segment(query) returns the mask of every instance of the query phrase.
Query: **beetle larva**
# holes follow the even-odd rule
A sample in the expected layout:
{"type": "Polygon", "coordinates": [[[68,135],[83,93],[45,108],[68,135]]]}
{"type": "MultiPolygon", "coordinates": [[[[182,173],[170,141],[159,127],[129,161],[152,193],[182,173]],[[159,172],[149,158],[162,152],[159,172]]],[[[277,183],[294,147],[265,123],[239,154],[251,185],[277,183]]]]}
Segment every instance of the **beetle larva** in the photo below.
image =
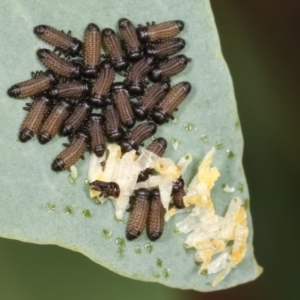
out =
{"type": "Polygon", "coordinates": [[[106,61],[101,64],[101,66],[100,71],[92,89],[91,94],[88,101],[96,107],[103,107],[105,104],[107,99],[113,82],[115,77],[115,72],[113,67],[111,63],[106,61]]]}
{"type": "Polygon", "coordinates": [[[87,125],[91,141],[91,149],[98,157],[102,157],[105,151],[106,147],[106,143],[103,131],[104,121],[104,116],[100,114],[96,114],[94,113],[90,115],[87,125]]]}
{"type": "Polygon", "coordinates": [[[72,107],[71,103],[62,99],[55,104],[55,105],[43,124],[39,135],[39,140],[41,144],[44,144],[51,140],[57,133],[65,120],[66,120],[69,115],[71,111],[72,107]]]}
{"type": "Polygon", "coordinates": [[[78,55],[81,50],[82,46],[82,45],[81,41],[69,35],[50,26],[46,25],[39,25],[35,27],[34,28],[34,32],[39,38],[48,43],[54,46],[60,50],[64,51],[72,56],[78,55]]]}
{"type": "Polygon", "coordinates": [[[31,97],[39,94],[45,91],[55,84],[56,84],[57,80],[53,72],[49,70],[46,71],[41,73],[29,80],[18,83],[10,87],[7,92],[9,96],[19,99],[24,98],[31,97]]]}
{"type": "Polygon", "coordinates": [[[135,199],[132,211],[131,212],[128,222],[126,232],[126,239],[131,240],[135,239],[140,236],[146,226],[147,218],[149,210],[149,196],[150,192],[146,189],[145,188],[141,188],[135,191],[135,199]]]}
{"type": "Polygon", "coordinates": [[[163,23],[146,26],[139,26],[137,30],[137,34],[139,39],[142,43],[147,43],[159,40],[169,39],[174,37],[177,35],[183,30],[184,26],[184,22],[180,20],[177,20],[173,21],[168,21],[163,23]]]}
{"type": "MultiPolygon", "coordinates": [[[[147,150],[152,152],[160,157],[162,157],[167,147],[167,141],[163,138],[161,137],[156,139],[146,148],[147,150]]],[[[152,169],[150,168],[148,168],[143,171],[140,172],[137,182],[139,182],[146,181],[151,173],[152,173],[152,169]]]]}
{"type": "Polygon", "coordinates": [[[191,89],[191,86],[189,82],[180,82],[171,88],[171,89],[164,99],[155,107],[152,113],[152,119],[158,124],[162,124],[168,121],[168,120],[172,115],[172,114],[179,104],[186,98],[189,93],[191,89]]]}
{"type": "Polygon", "coordinates": [[[156,189],[152,190],[149,197],[150,199],[150,205],[149,212],[147,220],[147,233],[148,237],[151,241],[155,241],[160,238],[163,232],[164,226],[164,221],[165,209],[162,204],[159,189],[156,189]]]}
{"type": "Polygon", "coordinates": [[[121,122],[125,127],[132,128],[135,124],[135,118],[132,109],[130,101],[130,97],[125,84],[122,82],[117,82],[112,85],[111,92],[111,97],[114,102],[116,105],[120,116],[121,122]]]}
{"type": "Polygon", "coordinates": [[[55,74],[69,78],[79,78],[81,74],[81,69],[82,69],[81,65],[64,60],[61,58],[55,53],[47,49],[40,49],[37,51],[37,55],[42,64],[44,65],[55,73],[55,74]]]}
{"type": "Polygon", "coordinates": [[[105,28],[102,33],[103,35],[103,41],[107,54],[109,54],[112,63],[115,69],[118,71],[125,69],[128,67],[128,62],[122,49],[121,44],[115,33],[115,31],[109,28],[105,28]]]}
{"type": "Polygon", "coordinates": [[[138,96],[144,94],[145,78],[147,75],[153,68],[154,61],[154,57],[152,56],[148,56],[134,64],[133,65],[130,70],[127,77],[126,81],[128,84],[128,90],[131,95],[138,96]]]}
{"type": "Polygon", "coordinates": [[[190,60],[184,55],[178,55],[160,64],[159,68],[156,68],[152,70],[149,74],[149,78],[154,82],[158,82],[166,78],[168,78],[177,74],[184,70],[186,68],[187,64],[190,60]]]}
{"type": "Polygon", "coordinates": [[[76,106],[73,112],[70,117],[66,120],[61,131],[62,135],[66,136],[67,135],[75,131],[80,127],[82,123],[88,116],[91,112],[92,111],[92,107],[89,103],[85,101],[80,101],[76,106]]]}
{"type": "Polygon", "coordinates": [[[173,202],[176,208],[181,209],[185,207],[185,205],[183,199],[183,198],[186,194],[185,190],[184,189],[184,181],[181,177],[174,182],[173,183],[172,193],[171,195],[173,198],[173,202]]]}
{"type": "Polygon", "coordinates": [[[154,107],[156,103],[157,103],[165,97],[170,88],[170,84],[167,82],[163,82],[161,83],[157,83],[148,88],[145,94],[141,100],[135,103],[134,103],[132,108],[135,115],[138,120],[145,120],[154,107]]]}
{"type": "Polygon", "coordinates": [[[170,56],[175,54],[182,50],[185,46],[185,40],[181,38],[172,38],[174,39],[167,40],[160,43],[158,43],[148,44],[145,49],[145,53],[148,55],[152,55],[156,57],[157,58],[161,59],[167,56],[170,56]]]}
{"type": "Polygon", "coordinates": [[[128,152],[132,150],[137,150],[138,148],[143,142],[145,140],[154,134],[155,134],[157,128],[156,124],[155,124],[151,122],[145,122],[147,123],[142,123],[132,129],[127,137],[120,141],[120,145],[122,153],[128,152]]]}
{"type": "Polygon", "coordinates": [[[46,115],[49,110],[51,103],[50,99],[44,96],[37,96],[32,103],[30,107],[29,111],[22,124],[20,130],[19,135],[19,139],[21,142],[25,142],[31,139],[38,131],[46,115]]]}
{"type": "Polygon", "coordinates": [[[87,27],[85,32],[84,39],[84,46],[83,44],[84,52],[84,58],[83,75],[87,77],[96,77],[100,66],[101,52],[101,33],[99,28],[96,24],[92,23],[90,23],[87,27]]]}
{"type": "Polygon", "coordinates": [[[105,198],[111,197],[118,198],[120,193],[119,185],[117,183],[113,182],[106,182],[97,180],[91,183],[90,184],[90,188],[93,190],[99,191],[100,193],[100,195],[98,196],[102,197],[103,196],[105,198]]]}
{"type": "Polygon", "coordinates": [[[49,95],[53,98],[73,98],[77,99],[85,96],[89,93],[90,87],[88,82],[86,81],[73,81],[71,82],[61,83],[55,86],[51,89],[48,91],[49,95]]]}
{"type": "Polygon", "coordinates": [[[119,114],[114,104],[110,104],[105,107],[104,114],[106,118],[106,122],[105,124],[106,130],[106,134],[109,141],[114,142],[120,141],[124,134],[124,132],[121,127],[119,114]]]}
{"type": "Polygon", "coordinates": [[[80,157],[84,154],[88,147],[89,138],[87,134],[81,131],[78,131],[74,136],[69,146],[59,154],[52,164],[52,169],[57,172],[57,171],[61,171],[67,169],[76,163],[80,157]]]}
{"type": "Polygon", "coordinates": [[[119,27],[119,31],[121,35],[125,42],[126,48],[126,54],[129,60],[134,61],[136,61],[140,59],[144,56],[143,48],[137,36],[135,27],[133,25],[128,19],[124,18],[121,18],[118,23],[119,27]]]}

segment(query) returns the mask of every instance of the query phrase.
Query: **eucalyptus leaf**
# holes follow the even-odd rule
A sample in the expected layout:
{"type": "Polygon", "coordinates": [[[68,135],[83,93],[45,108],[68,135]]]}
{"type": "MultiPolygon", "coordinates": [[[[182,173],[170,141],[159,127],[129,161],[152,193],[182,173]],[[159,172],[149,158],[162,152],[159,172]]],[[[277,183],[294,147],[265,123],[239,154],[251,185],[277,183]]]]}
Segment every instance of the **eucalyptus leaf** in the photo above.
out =
{"type": "Polygon", "coordinates": [[[35,54],[38,48],[52,48],[33,35],[33,27],[40,24],[46,24],[65,31],[72,30],[72,35],[81,39],[86,25],[91,22],[98,24],[101,28],[108,27],[116,29],[118,18],[127,17],[136,24],[143,24],[147,21],[161,22],[176,19],[185,21],[185,27],[180,36],[186,40],[186,47],[182,53],[193,59],[186,70],[172,80],[173,84],[183,80],[192,83],[192,90],[188,98],[175,114],[175,120],[159,128],[155,136],[164,136],[170,144],[165,155],[176,161],[188,152],[194,157],[193,165],[184,176],[188,183],[196,172],[199,162],[213,146],[217,149],[213,165],[218,167],[221,175],[212,191],[212,196],[217,214],[223,216],[233,195],[224,191],[225,184],[236,189],[234,195],[240,197],[245,204],[249,204],[249,195],[241,161],[243,148],[243,142],[231,78],[221,52],[218,36],[209,2],[205,0],[188,0],[102,1],[85,0],[63,1],[3,0],[0,5],[2,14],[1,23],[1,79],[0,83],[1,99],[1,154],[0,159],[1,169],[0,236],[38,244],[54,244],[82,253],[94,261],[117,273],[134,279],[157,282],[173,287],[203,291],[223,289],[255,279],[261,271],[254,258],[252,244],[253,232],[250,213],[247,208],[248,225],[250,230],[247,253],[243,261],[218,285],[214,288],[209,284],[214,276],[205,276],[197,273],[198,267],[193,260],[194,250],[185,250],[183,246],[186,235],[175,232],[175,224],[185,218],[186,214],[178,214],[167,223],[162,237],[154,243],[150,242],[144,234],[134,241],[129,242],[125,238],[125,230],[128,212],[123,222],[118,222],[114,217],[114,210],[111,201],[98,205],[89,197],[88,186],[84,183],[87,177],[89,154],[85,155],[87,159],[77,162],[78,177],[74,183],[70,179],[68,170],[57,174],[49,167],[57,154],[63,149],[62,144],[67,139],[57,137],[45,146],[40,145],[36,138],[24,144],[18,141],[18,131],[25,114],[22,109],[26,100],[15,100],[7,96],[6,91],[12,84],[28,79],[31,71],[43,69],[35,54]]]}

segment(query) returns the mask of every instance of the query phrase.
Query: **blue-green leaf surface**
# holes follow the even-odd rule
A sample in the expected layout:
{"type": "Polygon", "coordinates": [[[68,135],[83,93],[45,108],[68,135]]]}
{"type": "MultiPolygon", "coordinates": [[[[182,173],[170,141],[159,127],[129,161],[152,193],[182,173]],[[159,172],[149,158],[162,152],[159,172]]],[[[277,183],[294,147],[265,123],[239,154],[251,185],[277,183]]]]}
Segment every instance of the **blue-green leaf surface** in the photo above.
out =
{"type": "Polygon", "coordinates": [[[209,1],[205,0],[187,0],[101,1],[89,0],[61,1],[5,0],[0,3],[1,13],[1,79],[0,83],[1,103],[1,140],[0,235],[4,237],[40,244],[56,244],[84,254],[94,261],[122,275],[145,281],[155,281],[173,287],[206,291],[226,288],[255,279],[261,273],[253,255],[252,239],[253,235],[250,213],[247,209],[248,223],[250,230],[246,257],[220,284],[213,288],[209,283],[215,275],[204,276],[197,273],[199,267],[193,261],[194,250],[185,250],[183,246],[185,235],[176,233],[175,224],[184,218],[186,214],[179,214],[167,223],[162,238],[152,244],[144,234],[132,243],[125,239],[126,214],[124,223],[117,222],[114,217],[114,211],[111,201],[101,205],[95,204],[89,197],[85,181],[87,177],[89,154],[76,164],[79,174],[75,183],[70,183],[68,170],[57,174],[50,169],[51,162],[62,149],[62,144],[66,139],[58,137],[45,146],[40,145],[36,138],[24,144],[18,141],[18,131],[25,114],[22,108],[26,101],[9,98],[5,92],[11,85],[29,78],[31,71],[43,69],[36,57],[35,53],[38,48],[51,48],[36,37],[33,33],[33,27],[40,24],[47,24],[66,31],[71,29],[74,37],[82,38],[86,25],[92,21],[102,28],[107,27],[116,28],[118,19],[125,16],[137,24],[149,21],[161,22],[168,20],[179,19],[185,21],[185,28],[181,35],[187,42],[184,54],[193,59],[184,72],[174,78],[173,84],[183,80],[191,82],[192,90],[188,98],[177,113],[175,122],[171,122],[159,129],[156,136],[163,136],[168,140],[169,146],[166,155],[176,161],[189,151],[194,159],[193,167],[184,175],[188,183],[195,173],[199,162],[213,146],[217,149],[213,165],[217,166],[221,175],[212,191],[212,196],[217,214],[223,216],[233,195],[223,191],[224,184],[235,188],[235,194],[248,204],[249,196],[241,162],[243,147],[243,142],[234,95],[232,83],[226,64],[222,56],[218,37],[209,1]],[[177,150],[171,145],[178,142],[177,150]]]}

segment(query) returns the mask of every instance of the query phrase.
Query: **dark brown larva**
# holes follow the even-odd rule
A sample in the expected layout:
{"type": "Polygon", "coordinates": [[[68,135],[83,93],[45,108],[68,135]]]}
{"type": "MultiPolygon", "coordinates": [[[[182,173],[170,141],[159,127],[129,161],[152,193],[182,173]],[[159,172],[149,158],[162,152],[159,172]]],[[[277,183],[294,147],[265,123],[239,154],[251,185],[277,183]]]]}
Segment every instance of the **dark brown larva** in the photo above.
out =
{"type": "Polygon", "coordinates": [[[122,49],[121,44],[115,33],[115,31],[109,28],[105,28],[102,33],[103,35],[103,41],[107,54],[109,54],[112,63],[116,70],[119,71],[127,68],[128,66],[128,61],[122,49]]]}
{"type": "Polygon", "coordinates": [[[75,131],[81,126],[83,121],[88,117],[92,110],[92,107],[88,102],[84,101],[80,101],[76,106],[73,112],[70,117],[66,120],[61,131],[62,135],[66,136],[66,135],[70,134],[75,131]]]}
{"type": "Polygon", "coordinates": [[[22,124],[20,130],[19,135],[19,139],[21,142],[25,142],[29,140],[38,132],[43,121],[46,115],[50,108],[51,104],[51,103],[50,99],[44,96],[39,96],[34,99],[34,100],[31,105],[29,111],[22,124]]]}
{"type": "Polygon", "coordinates": [[[39,38],[48,43],[54,46],[60,50],[62,50],[73,56],[77,55],[80,52],[82,45],[81,41],[67,34],[62,31],[59,31],[52,27],[45,25],[41,25],[34,27],[34,32],[39,38]]]}
{"type": "Polygon", "coordinates": [[[186,194],[185,190],[184,189],[184,181],[181,176],[179,179],[174,182],[173,183],[172,193],[171,195],[173,198],[173,202],[176,208],[181,209],[185,207],[185,205],[183,199],[183,198],[186,194]]]}
{"type": "Polygon", "coordinates": [[[158,124],[162,124],[168,121],[174,111],[179,105],[187,96],[191,90],[191,86],[189,82],[180,82],[171,88],[171,89],[164,99],[154,108],[152,115],[152,119],[158,124]]]}
{"type": "Polygon", "coordinates": [[[132,211],[129,218],[126,231],[126,238],[129,240],[137,239],[146,227],[147,218],[149,210],[149,194],[150,194],[148,190],[144,188],[141,188],[135,191],[135,199],[132,211]]]}
{"type": "Polygon", "coordinates": [[[161,59],[167,56],[170,56],[175,54],[182,50],[185,46],[185,40],[181,38],[175,38],[173,39],[167,40],[160,43],[155,43],[147,45],[145,49],[145,53],[148,55],[152,55],[156,57],[157,58],[161,59]]]}
{"type": "Polygon", "coordinates": [[[161,65],[157,68],[153,69],[149,74],[149,78],[154,82],[158,82],[166,78],[168,78],[177,74],[184,70],[190,60],[184,55],[178,55],[165,62],[161,63],[161,65]]]}
{"type": "Polygon", "coordinates": [[[85,96],[89,93],[90,87],[88,82],[86,81],[71,81],[73,82],[61,83],[59,84],[50,89],[48,93],[53,98],[73,98],[77,99],[85,96]]]}
{"type": "Polygon", "coordinates": [[[136,61],[140,59],[144,56],[143,48],[137,36],[136,30],[132,23],[128,19],[124,18],[121,18],[118,23],[119,27],[119,31],[121,35],[124,40],[126,47],[126,54],[129,60],[134,61],[136,61]]]}
{"type": "Polygon", "coordinates": [[[41,144],[44,144],[51,140],[57,133],[65,120],[66,120],[69,115],[71,111],[72,107],[71,103],[62,99],[56,103],[51,112],[43,124],[39,135],[39,140],[41,144]]]}
{"type": "Polygon", "coordinates": [[[155,124],[151,122],[145,122],[147,123],[142,123],[132,129],[127,137],[120,141],[120,144],[122,153],[128,152],[132,150],[137,150],[138,148],[143,142],[145,140],[154,134],[155,134],[157,128],[156,124],[155,124]]]}
{"type": "Polygon", "coordinates": [[[115,77],[115,72],[113,67],[111,63],[106,61],[101,64],[100,72],[99,73],[97,77],[94,85],[92,89],[91,94],[88,101],[96,107],[103,107],[106,103],[110,90],[110,89],[115,77]]]}
{"type": "Polygon", "coordinates": [[[125,84],[122,82],[117,82],[112,85],[111,92],[111,97],[114,102],[116,105],[120,116],[121,122],[125,127],[132,128],[135,124],[135,118],[132,109],[130,101],[130,97],[125,84]]]}
{"type": "Polygon", "coordinates": [[[78,64],[74,63],[64,60],[61,58],[55,53],[47,49],[40,49],[37,51],[37,55],[42,64],[44,65],[55,73],[55,74],[69,78],[79,78],[81,74],[81,66],[78,64]]]}
{"type": "Polygon", "coordinates": [[[180,20],[176,20],[174,21],[170,21],[158,24],[151,25],[147,26],[139,26],[137,30],[137,34],[140,41],[143,43],[154,42],[152,41],[160,40],[169,39],[174,37],[180,33],[183,29],[184,27],[184,22],[180,20]]]}
{"type": "Polygon", "coordinates": [[[61,171],[67,169],[76,163],[78,159],[82,156],[87,149],[88,147],[89,138],[88,135],[83,132],[79,131],[74,135],[74,136],[70,144],[65,150],[61,152],[53,162],[52,165],[52,169],[57,172],[57,171],[61,171]]]}
{"type": "Polygon", "coordinates": [[[133,108],[132,108],[135,115],[138,120],[145,120],[154,107],[156,103],[157,103],[165,97],[170,88],[170,84],[167,82],[163,82],[161,83],[157,83],[148,88],[145,94],[141,100],[133,104],[133,108]]]}
{"type": "Polygon", "coordinates": [[[57,80],[53,72],[49,70],[45,71],[47,72],[42,72],[42,73],[26,81],[18,83],[9,88],[7,92],[9,96],[19,99],[24,98],[31,97],[39,94],[45,91],[55,84],[56,84],[57,80]]]}
{"type": "MultiPolygon", "coordinates": [[[[163,138],[162,137],[155,139],[147,148],[148,151],[150,151],[159,156],[162,157],[167,147],[167,141],[163,138]]],[[[139,182],[146,181],[153,170],[149,168],[142,171],[140,172],[137,182],[139,182]]]]}
{"type": "Polygon", "coordinates": [[[101,52],[101,33],[99,28],[96,24],[90,23],[87,27],[85,32],[84,39],[84,58],[83,75],[87,77],[92,77],[92,78],[96,77],[100,66],[101,52]]]}
{"type": "Polygon", "coordinates": [[[105,119],[103,115],[94,113],[90,115],[87,125],[91,141],[91,149],[98,157],[102,157],[105,151],[106,147],[106,143],[103,131],[104,122],[105,119]]]}
{"type": "Polygon", "coordinates": [[[127,77],[126,81],[128,84],[128,90],[131,95],[138,96],[142,95],[144,92],[145,82],[145,78],[149,72],[153,69],[154,65],[154,57],[152,56],[148,56],[134,64],[133,65],[130,70],[127,77]]]}
{"type": "Polygon", "coordinates": [[[90,184],[90,188],[93,190],[99,191],[100,192],[100,196],[102,196],[106,198],[111,197],[118,198],[120,193],[120,190],[118,184],[114,182],[106,182],[97,180],[91,183],[90,184]]]}
{"type": "Polygon", "coordinates": [[[151,241],[155,241],[160,238],[163,232],[164,226],[164,221],[165,209],[162,204],[159,189],[155,189],[151,191],[150,196],[150,205],[148,217],[147,222],[147,233],[148,237],[151,241]]]}
{"type": "Polygon", "coordinates": [[[106,118],[106,123],[105,123],[107,139],[111,142],[115,142],[120,141],[124,134],[124,132],[121,127],[119,114],[114,104],[110,104],[105,107],[104,114],[106,118]]]}

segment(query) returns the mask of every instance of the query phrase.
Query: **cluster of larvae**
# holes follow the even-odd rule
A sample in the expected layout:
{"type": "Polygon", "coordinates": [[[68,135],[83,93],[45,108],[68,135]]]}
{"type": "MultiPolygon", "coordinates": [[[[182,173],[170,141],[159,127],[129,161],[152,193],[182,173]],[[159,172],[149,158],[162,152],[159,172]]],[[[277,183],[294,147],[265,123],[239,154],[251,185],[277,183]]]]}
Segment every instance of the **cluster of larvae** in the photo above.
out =
{"type": "MultiPolygon", "coordinates": [[[[18,99],[31,97],[33,101],[24,108],[28,113],[20,128],[19,136],[20,142],[27,142],[37,133],[40,144],[47,144],[59,131],[62,136],[69,136],[70,143],[55,159],[52,164],[52,170],[57,171],[68,169],[88,150],[93,151],[99,158],[105,154],[106,142],[118,143],[123,154],[132,150],[138,151],[139,146],[156,132],[157,126],[168,122],[173,113],[190,92],[192,86],[187,82],[181,82],[171,87],[171,77],[183,71],[191,59],[183,55],[175,55],[185,47],[185,40],[176,36],[184,29],[184,23],[178,20],[155,24],[139,25],[136,29],[130,20],[123,18],[118,21],[119,34],[109,27],[102,30],[95,24],[90,22],[85,30],[83,42],[71,36],[70,32],[65,33],[47,25],[36,26],[33,31],[40,39],[55,47],[53,51],[42,49],[37,50],[37,57],[48,70],[32,73],[32,79],[15,84],[8,89],[8,95],[18,99]],[[125,77],[123,81],[114,82],[116,73],[125,77]],[[147,77],[153,84],[148,87],[149,83],[147,77]],[[136,125],[136,121],[145,121],[136,125]]],[[[154,240],[161,235],[152,231],[154,220],[164,223],[163,219],[157,216],[154,210],[163,210],[161,202],[159,208],[154,199],[159,199],[159,193],[155,190],[147,193],[144,189],[136,191],[131,217],[128,225],[127,238],[132,239],[140,234],[146,223],[145,219],[139,229],[135,228],[135,220],[140,207],[144,207],[142,203],[146,198],[149,203],[147,204],[148,232],[150,239],[154,240]]],[[[108,197],[118,195],[118,184],[95,181],[90,186],[108,197]]],[[[167,146],[165,138],[157,138],[146,148],[161,157],[167,146]]],[[[182,179],[178,179],[174,184],[173,194],[174,202],[177,207],[183,207],[182,199],[176,202],[176,196],[184,192],[182,179]]],[[[140,174],[138,181],[146,180],[153,170],[146,170],[140,174]]]]}

